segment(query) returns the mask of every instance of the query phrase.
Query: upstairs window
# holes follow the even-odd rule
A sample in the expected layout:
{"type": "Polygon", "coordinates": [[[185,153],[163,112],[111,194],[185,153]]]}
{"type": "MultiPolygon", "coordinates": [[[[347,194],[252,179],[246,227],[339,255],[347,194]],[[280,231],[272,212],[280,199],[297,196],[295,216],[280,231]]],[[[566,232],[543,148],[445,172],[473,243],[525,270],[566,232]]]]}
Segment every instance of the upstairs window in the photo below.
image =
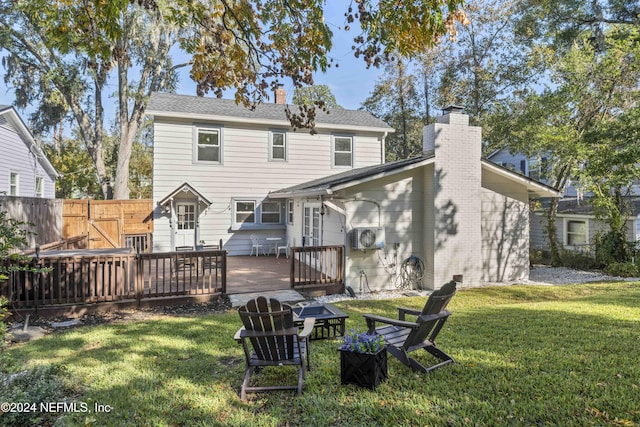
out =
{"type": "Polygon", "coordinates": [[[335,136],[333,139],[333,166],[342,167],[352,167],[353,163],[353,137],[347,136],[335,136]]]}
{"type": "Polygon", "coordinates": [[[286,132],[282,131],[271,131],[270,134],[270,156],[269,160],[274,161],[287,161],[287,149],[286,132]]]}
{"type": "Polygon", "coordinates": [[[19,194],[19,174],[11,171],[10,176],[10,184],[9,195],[14,196],[18,196],[19,194]]]}
{"type": "Polygon", "coordinates": [[[539,159],[534,159],[529,161],[529,177],[536,180],[541,181],[546,179],[548,174],[548,162],[546,157],[543,157],[539,159]]]}
{"type": "Polygon", "coordinates": [[[222,163],[222,157],[221,130],[218,128],[197,128],[196,137],[196,147],[195,160],[198,162],[222,163]]]}

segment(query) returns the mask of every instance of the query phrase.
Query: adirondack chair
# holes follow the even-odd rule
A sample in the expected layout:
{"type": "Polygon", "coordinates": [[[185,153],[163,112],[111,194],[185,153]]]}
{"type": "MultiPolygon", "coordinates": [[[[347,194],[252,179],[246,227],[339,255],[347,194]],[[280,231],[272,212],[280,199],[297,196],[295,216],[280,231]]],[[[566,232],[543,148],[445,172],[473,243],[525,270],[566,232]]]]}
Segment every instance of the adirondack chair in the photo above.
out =
{"type": "Polygon", "coordinates": [[[374,333],[384,335],[388,352],[414,371],[427,373],[450,363],[454,363],[454,359],[436,346],[435,340],[450,314],[445,308],[456,292],[456,281],[451,281],[432,293],[421,311],[408,308],[398,307],[399,315],[398,320],[364,313],[370,335],[374,333]],[[423,348],[442,362],[426,367],[410,357],[409,353],[423,348]],[[406,320],[406,314],[417,316],[416,322],[406,320]],[[376,322],[385,325],[376,328],[376,322]]]}
{"type": "Polygon", "coordinates": [[[306,359],[307,370],[310,370],[308,338],[313,330],[315,319],[311,318],[304,319],[303,330],[300,332],[298,327],[294,326],[292,307],[272,298],[268,300],[262,296],[250,301],[244,306],[239,309],[239,314],[244,326],[235,334],[235,340],[242,343],[246,360],[246,369],[241,391],[241,400],[246,400],[246,393],[276,390],[297,390],[298,395],[302,392],[306,359]],[[283,366],[286,365],[299,366],[298,385],[260,386],[249,387],[249,383],[252,371],[257,371],[268,366],[283,366]]]}

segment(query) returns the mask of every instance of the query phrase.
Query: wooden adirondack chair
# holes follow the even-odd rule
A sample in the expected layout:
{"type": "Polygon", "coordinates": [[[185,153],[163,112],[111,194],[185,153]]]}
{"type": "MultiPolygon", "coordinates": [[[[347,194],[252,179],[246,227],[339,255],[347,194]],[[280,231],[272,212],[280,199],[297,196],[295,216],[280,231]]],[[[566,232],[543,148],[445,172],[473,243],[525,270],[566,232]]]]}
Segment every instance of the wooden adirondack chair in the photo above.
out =
{"type": "Polygon", "coordinates": [[[428,372],[448,364],[454,363],[454,359],[436,346],[435,340],[450,314],[445,308],[456,292],[456,281],[451,281],[430,295],[422,311],[399,307],[399,320],[368,314],[364,314],[368,328],[368,332],[384,335],[387,346],[387,351],[413,370],[417,372],[428,372]],[[423,348],[442,362],[429,367],[424,366],[414,359],[409,357],[409,353],[423,348]],[[406,314],[418,316],[416,321],[406,321],[406,314]],[[382,323],[386,325],[376,328],[376,323],[382,323]]]}
{"type": "Polygon", "coordinates": [[[272,298],[268,300],[264,297],[257,297],[239,309],[239,314],[244,326],[235,334],[235,340],[242,343],[246,360],[246,369],[241,391],[241,400],[246,400],[246,393],[276,390],[297,390],[298,394],[302,393],[305,365],[306,360],[307,370],[310,370],[308,338],[314,328],[315,318],[308,318],[304,320],[303,330],[300,332],[298,327],[294,326],[292,307],[272,298]],[[252,371],[257,371],[268,366],[283,366],[290,365],[298,366],[299,372],[297,385],[271,386],[260,386],[250,387],[249,382],[252,371]]]}

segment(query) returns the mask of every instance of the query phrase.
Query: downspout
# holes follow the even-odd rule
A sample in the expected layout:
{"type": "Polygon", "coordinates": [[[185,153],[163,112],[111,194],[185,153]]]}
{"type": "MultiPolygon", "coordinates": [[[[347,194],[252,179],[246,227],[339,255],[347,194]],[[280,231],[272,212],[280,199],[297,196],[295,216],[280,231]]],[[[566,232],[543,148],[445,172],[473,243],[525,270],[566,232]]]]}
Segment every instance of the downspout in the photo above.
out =
{"type": "Polygon", "coordinates": [[[381,139],[382,143],[381,144],[381,164],[383,164],[385,163],[386,155],[386,137],[388,136],[388,132],[386,131],[385,130],[381,139]]]}

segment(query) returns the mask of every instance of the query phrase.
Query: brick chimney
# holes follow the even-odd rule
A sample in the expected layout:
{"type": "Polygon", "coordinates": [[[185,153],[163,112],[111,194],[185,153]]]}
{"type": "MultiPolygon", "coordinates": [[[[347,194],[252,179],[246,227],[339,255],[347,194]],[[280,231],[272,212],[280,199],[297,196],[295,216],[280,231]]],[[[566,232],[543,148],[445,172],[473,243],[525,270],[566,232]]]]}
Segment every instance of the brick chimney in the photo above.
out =
{"type": "Polygon", "coordinates": [[[473,283],[482,280],[481,213],[481,127],[469,126],[469,118],[460,107],[445,108],[443,116],[438,116],[435,123],[424,127],[423,144],[424,151],[434,155],[434,165],[433,174],[425,174],[425,199],[426,203],[425,216],[425,260],[425,284],[431,281],[436,289],[451,279],[452,275],[463,275],[465,280],[473,283]]]}
{"type": "Polygon", "coordinates": [[[278,104],[282,104],[282,105],[286,104],[286,92],[283,84],[278,84],[274,92],[275,96],[275,103],[278,104]]]}

